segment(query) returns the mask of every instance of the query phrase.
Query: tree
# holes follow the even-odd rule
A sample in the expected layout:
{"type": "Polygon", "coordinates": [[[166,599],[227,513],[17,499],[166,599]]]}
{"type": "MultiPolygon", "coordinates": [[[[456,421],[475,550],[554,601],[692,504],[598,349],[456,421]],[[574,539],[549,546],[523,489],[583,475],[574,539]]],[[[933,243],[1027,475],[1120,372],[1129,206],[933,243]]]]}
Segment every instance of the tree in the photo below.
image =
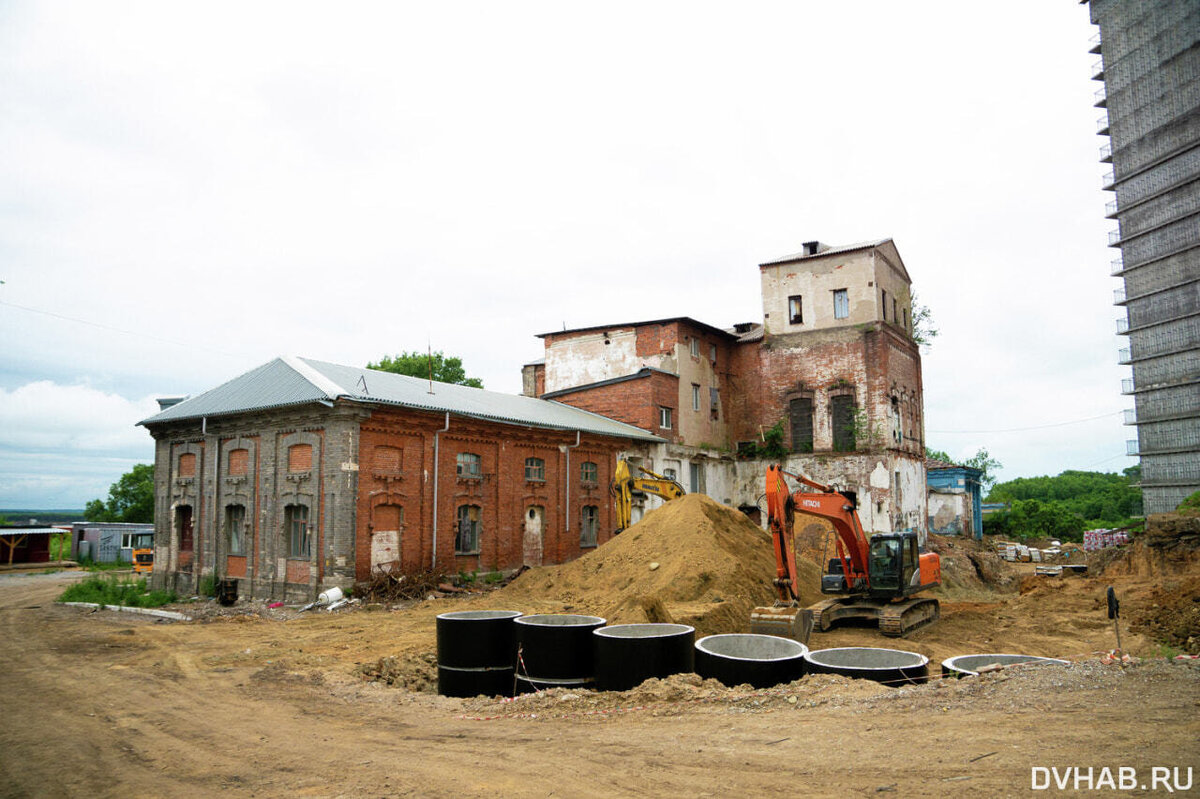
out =
{"type": "Polygon", "coordinates": [[[150,523],[154,521],[154,470],[151,464],[137,464],[110,487],[107,501],[95,499],[87,503],[83,516],[89,521],[150,523]]]}
{"type": "Polygon", "coordinates": [[[392,356],[384,356],[378,363],[368,363],[366,368],[406,375],[426,379],[430,379],[432,366],[432,379],[439,382],[461,385],[483,389],[483,383],[479,378],[467,377],[460,357],[447,357],[440,351],[430,353],[417,351],[405,351],[392,356]]]}
{"type": "Polygon", "coordinates": [[[932,340],[938,336],[939,332],[933,325],[932,313],[929,307],[920,303],[915,292],[911,295],[912,311],[912,338],[917,344],[927,348],[932,345],[932,340]]]}
{"type": "Polygon", "coordinates": [[[984,491],[989,492],[999,479],[995,475],[995,471],[1002,468],[1002,463],[991,457],[987,449],[981,447],[974,456],[964,461],[961,465],[981,470],[981,484],[984,491]]]}
{"type": "Polygon", "coordinates": [[[953,459],[944,451],[926,448],[925,454],[927,458],[949,463],[954,463],[953,459]]]}

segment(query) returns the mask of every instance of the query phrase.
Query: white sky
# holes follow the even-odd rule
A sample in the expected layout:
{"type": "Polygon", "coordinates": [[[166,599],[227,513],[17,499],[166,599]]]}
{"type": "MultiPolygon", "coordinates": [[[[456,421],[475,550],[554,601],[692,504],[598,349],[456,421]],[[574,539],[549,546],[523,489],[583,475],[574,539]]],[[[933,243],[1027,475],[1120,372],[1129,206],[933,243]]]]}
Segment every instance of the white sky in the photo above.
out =
{"type": "Polygon", "coordinates": [[[560,2],[401,3],[0,3],[0,440],[0,507],[82,507],[135,463],[153,461],[152,439],[136,422],[155,411],[154,397],[201,392],[277,356],[292,353],[356,366],[398,350],[432,348],[459,355],[489,389],[518,393],[520,365],[541,355],[539,333],[569,327],[686,315],[717,326],[762,319],[757,265],[814,239],[835,244],[892,236],[941,334],[924,357],[927,444],[963,459],[985,445],[1004,465],[1002,478],[1129,466],[1120,411],[1133,403],[1121,395],[1110,261],[1096,129],[1087,8],[1068,1],[787,3],[619,2],[588,4],[560,2]]]}

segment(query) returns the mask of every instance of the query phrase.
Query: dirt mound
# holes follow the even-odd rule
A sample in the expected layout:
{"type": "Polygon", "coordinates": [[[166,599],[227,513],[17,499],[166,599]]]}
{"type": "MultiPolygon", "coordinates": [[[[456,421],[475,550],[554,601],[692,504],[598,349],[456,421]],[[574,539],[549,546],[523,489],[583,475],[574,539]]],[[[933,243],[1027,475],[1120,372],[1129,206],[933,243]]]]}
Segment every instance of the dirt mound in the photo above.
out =
{"type": "Polygon", "coordinates": [[[967,537],[930,534],[927,540],[928,548],[939,555],[942,580],[942,586],[936,594],[943,599],[963,599],[974,598],[995,592],[1010,592],[1016,590],[1019,579],[1014,569],[999,557],[990,544],[967,537]]]}
{"type": "MultiPolygon", "coordinates": [[[[535,601],[554,600],[576,612],[589,612],[607,619],[609,623],[676,622],[695,626],[698,635],[747,631],[752,607],[773,602],[775,565],[770,537],[742,513],[700,494],[691,494],[666,504],[646,515],[642,520],[587,555],[565,565],[535,568],[491,596],[492,602],[522,608],[535,601]]],[[[798,559],[801,602],[806,605],[819,600],[819,568],[808,559],[798,559]]]]}

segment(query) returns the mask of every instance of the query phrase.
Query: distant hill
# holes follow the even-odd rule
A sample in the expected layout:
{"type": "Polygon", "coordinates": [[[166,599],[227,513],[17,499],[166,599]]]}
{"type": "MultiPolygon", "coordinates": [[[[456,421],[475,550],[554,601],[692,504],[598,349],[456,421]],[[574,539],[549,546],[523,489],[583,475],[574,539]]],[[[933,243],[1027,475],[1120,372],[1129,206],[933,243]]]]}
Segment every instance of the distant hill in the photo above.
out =
{"type": "Polygon", "coordinates": [[[0,509],[0,517],[4,517],[9,524],[25,524],[34,518],[38,524],[64,524],[84,520],[83,509],[0,509]]]}

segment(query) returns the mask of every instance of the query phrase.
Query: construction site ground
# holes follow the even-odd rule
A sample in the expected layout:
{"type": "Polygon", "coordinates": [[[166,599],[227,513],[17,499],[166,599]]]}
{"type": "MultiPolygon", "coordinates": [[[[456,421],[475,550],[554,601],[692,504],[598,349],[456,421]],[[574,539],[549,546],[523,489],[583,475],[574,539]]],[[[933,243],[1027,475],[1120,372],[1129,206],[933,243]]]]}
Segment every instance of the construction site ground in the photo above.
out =
{"type": "Polygon", "coordinates": [[[437,696],[435,616],[451,610],[482,609],[609,614],[610,621],[670,620],[692,622],[699,633],[729,631],[748,608],[771,597],[755,531],[694,500],[660,520],[664,531],[688,523],[692,547],[642,523],[573,565],[535,569],[499,590],[325,613],[245,601],[225,609],[208,600],[172,606],[197,618],[189,623],[59,605],[53,601],[78,572],[0,575],[0,638],[5,667],[0,702],[0,796],[450,796],[473,797],[751,796],[783,791],[805,795],[1008,796],[1031,792],[1034,767],[1133,768],[1148,787],[1153,767],[1200,769],[1200,661],[1176,659],[1151,633],[1160,614],[1185,632],[1196,627],[1196,564],[1190,554],[1166,570],[1131,556],[1099,577],[1036,579],[1025,564],[1004,564],[971,541],[939,540],[947,576],[941,620],[902,639],[885,639],[868,627],[813,634],[810,647],[882,646],[924,653],[935,677],[941,660],[957,654],[1018,653],[1068,658],[1070,667],[1017,667],[978,677],[897,688],[819,674],[773,689],[730,688],[681,674],[618,693],[560,689],[510,700],[437,696]],[[1105,614],[1104,588],[1111,583],[1122,598],[1122,641],[1133,662],[1104,664],[1096,654],[1115,648],[1114,627],[1105,614]],[[753,597],[737,596],[743,579],[753,597]]]}

